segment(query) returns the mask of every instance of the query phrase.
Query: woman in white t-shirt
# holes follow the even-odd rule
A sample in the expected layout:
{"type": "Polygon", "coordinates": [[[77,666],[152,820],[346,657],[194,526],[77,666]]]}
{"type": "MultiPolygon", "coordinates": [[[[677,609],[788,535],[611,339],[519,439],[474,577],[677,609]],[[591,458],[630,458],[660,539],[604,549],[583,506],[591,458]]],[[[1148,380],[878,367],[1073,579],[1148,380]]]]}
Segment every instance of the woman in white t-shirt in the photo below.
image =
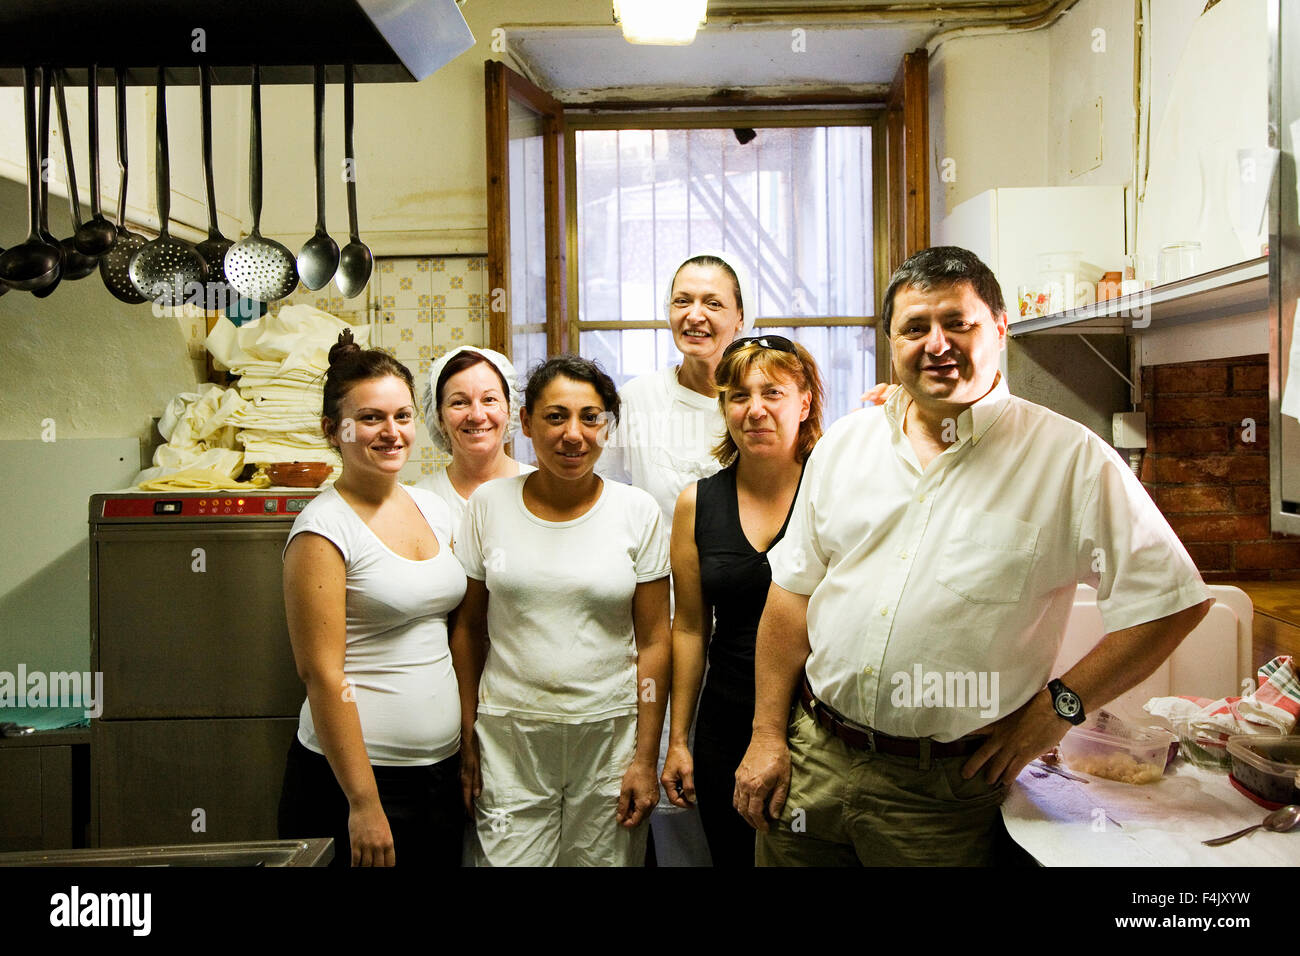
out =
{"type": "Polygon", "coordinates": [[[430,439],[440,452],[451,455],[450,465],[419,481],[416,486],[434,492],[449,505],[455,530],[459,528],[469,496],[483,483],[497,478],[512,477],[536,470],[531,466],[507,456],[504,445],[518,426],[520,396],[514,367],[504,355],[492,350],[463,346],[449,351],[432,365],[422,407],[430,439]]]}
{"type": "Polygon", "coordinates": [[[607,421],[619,419],[619,399],[612,380],[592,362],[572,355],[546,361],[529,379],[522,418],[524,434],[532,440],[539,467],[535,473],[488,482],[471,496],[456,551],[470,580],[453,629],[452,648],[461,690],[464,800],[476,820],[475,860],[482,865],[640,865],[644,856],[647,817],[658,798],[657,759],[670,664],[668,617],[668,528],[655,501],[644,491],[595,475],[607,421]]]}
{"type": "Polygon", "coordinates": [[[278,820],[281,838],[334,836],[336,865],[460,865],[463,827],[459,780],[460,704],[448,643],[447,618],[464,596],[466,576],[450,548],[451,517],[445,502],[429,492],[400,485],[397,479],[415,438],[415,399],[411,372],[384,351],[359,349],[346,329],[332,350],[324,390],[322,431],[343,457],[343,470],[337,481],[308,504],[294,522],[284,554],[284,588],[288,626],[297,668],[308,690],[288,758],[278,820]]]}

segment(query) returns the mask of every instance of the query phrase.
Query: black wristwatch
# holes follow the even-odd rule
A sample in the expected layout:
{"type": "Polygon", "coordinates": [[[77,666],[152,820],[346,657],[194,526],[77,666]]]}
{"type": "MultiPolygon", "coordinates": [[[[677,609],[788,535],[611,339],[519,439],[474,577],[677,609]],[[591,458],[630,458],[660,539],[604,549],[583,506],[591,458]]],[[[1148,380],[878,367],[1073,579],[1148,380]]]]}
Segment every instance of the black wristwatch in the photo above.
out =
{"type": "Polygon", "coordinates": [[[1053,706],[1057,714],[1074,725],[1082,724],[1086,718],[1080,698],[1059,679],[1054,679],[1046,686],[1052,697],[1053,706]]]}

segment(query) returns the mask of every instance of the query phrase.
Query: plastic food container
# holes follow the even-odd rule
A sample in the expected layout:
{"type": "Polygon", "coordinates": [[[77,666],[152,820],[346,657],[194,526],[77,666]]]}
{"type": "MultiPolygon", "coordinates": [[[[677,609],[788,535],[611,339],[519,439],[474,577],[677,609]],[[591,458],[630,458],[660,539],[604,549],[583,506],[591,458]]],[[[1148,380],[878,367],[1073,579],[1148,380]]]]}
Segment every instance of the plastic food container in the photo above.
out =
{"type": "Polygon", "coordinates": [[[1231,761],[1227,751],[1225,742],[1217,738],[1211,738],[1200,735],[1192,727],[1195,717],[1179,718],[1173,722],[1174,733],[1178,736],[1182,755],[1192,764],[1203,769],[1225,772],[1230,771],[1231,761]]]}
{"type": "Polygon", "coordinates": [[[1227,745],[1232,767],[1232,775],[1243,787],[1263,801],[1280,804],[1300,803],[1300,791],[1297,787],[1297,776],[1300,772],[1300,736],[1267,736],[1244,735],[1229,737],[1227,745]]]}
{"type": "Polygon", "coordinates": [[[1060,755],[1070,770],[1126,783],[1143,784],[1157,781],[1162,777],[1171,752],[1171,734],[1134,727],[1123,727],[1123,735],[1093,726],[1083,725],[1069,730],[1059,745],[1060,755]]]}

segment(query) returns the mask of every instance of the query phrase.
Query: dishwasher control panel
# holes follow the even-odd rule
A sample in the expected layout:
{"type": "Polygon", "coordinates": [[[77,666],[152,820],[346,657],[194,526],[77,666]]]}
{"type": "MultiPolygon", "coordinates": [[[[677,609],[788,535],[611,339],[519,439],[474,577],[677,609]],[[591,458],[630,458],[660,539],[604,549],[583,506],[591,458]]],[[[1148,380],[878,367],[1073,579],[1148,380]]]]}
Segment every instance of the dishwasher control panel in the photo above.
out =
{"type": "Polygon", "coordinates": [[[287,494],[196,493],[170,496],[148,495],[95,496],[92,500],[92,516],[107,519],[157,519],[207,517],[236,518],[242,517],[259,518],[296,517],[315,496],[316,491],[287,494]]]}

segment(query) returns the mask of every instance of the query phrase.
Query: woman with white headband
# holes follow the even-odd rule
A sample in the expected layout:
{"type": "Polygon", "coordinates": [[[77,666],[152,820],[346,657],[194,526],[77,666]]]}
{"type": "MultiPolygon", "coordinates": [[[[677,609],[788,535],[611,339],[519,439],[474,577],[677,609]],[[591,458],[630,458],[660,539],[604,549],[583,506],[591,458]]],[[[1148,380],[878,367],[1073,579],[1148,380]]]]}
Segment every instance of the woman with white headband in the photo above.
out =
{"type": "Polygon", "coordinates": [[[416,484],[444,499],[452,512],[452,531],[459,528],[470,495],[481,485],[496,478],[512,477],[536,470],[533,466],[514,460],[505,453],[505,442],[518,427],[521,398],[514,367],[504,355],[492,350],[463,346],[449,352],[433,364],[422,403],[426,428],[436,448],[451,455],[451,464],[416,484]]]}

